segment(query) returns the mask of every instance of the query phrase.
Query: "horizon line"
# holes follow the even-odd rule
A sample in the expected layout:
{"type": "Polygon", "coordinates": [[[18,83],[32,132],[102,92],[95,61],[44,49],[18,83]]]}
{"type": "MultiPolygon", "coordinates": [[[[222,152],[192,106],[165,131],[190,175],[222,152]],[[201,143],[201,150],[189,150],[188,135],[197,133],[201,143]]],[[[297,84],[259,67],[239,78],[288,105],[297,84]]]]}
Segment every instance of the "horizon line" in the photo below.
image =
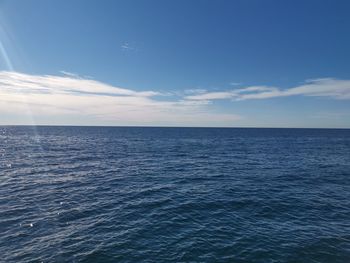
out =
{"type": "Polygon", "coordinates": [[[220,129],[323,129],[332,130],[330,129],[339,130],[350,130],[350,127],[275,127],[253,126],[239,126],[235,127],[231,126],[171,126],[153,125],[155,126],[149,125],[83,125],[61,124],[39,124],[35,125],[31,124],[0,124],[0,127],[83,127],[90,128],[88,127],[95,128],[187,128],[220,129]]]}

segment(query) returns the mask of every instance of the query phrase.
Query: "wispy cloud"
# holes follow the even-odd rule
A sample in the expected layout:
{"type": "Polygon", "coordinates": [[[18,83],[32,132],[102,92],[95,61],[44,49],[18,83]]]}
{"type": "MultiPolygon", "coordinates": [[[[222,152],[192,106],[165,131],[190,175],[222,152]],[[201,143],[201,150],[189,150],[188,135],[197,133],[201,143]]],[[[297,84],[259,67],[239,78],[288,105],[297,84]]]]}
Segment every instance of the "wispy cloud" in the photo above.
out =
{"type": "Polygon", "coordinates": [[[80,78],[80,76],[78,74],[69,72],[67,71],[62,70],[62,71],[59,72],[66,76],[74,78],[80,78]]]}
{"type": "Polygon", "coordinates": [[[10,93],[17,92],[33,94],[41,94],[45,93],[56,94],[91,94],[101,94],[112,96],[122,96],[149,97],[160,94],[158,92],[148,91],[139,92],[128,89],[120,88],[90,79],[85,79],[81,77],[77,78],[76,75],[57,76],[49,75],[32,75],[15,72],[10,72],[2,71],[0,74],[0,86],[2,91],[6,91],[10,93]]]}
{"type": "Polygon", "coordinates": [[[242,83],[238,82],[230,82],[231,87],[232,86],[235,86],[242,85],[242,83]]]}
{"type": "Polygon", "coordinates": [[[158,100],[160,93],[152,90],[140,91],[118,87],[94,80],[79,77],[75,74],[64,74],[64,76],[44,75],[33,75],[14,72],[0,71],[0,115],[9,114],[13,116],[22,116],[29,112],[38,120],[48,116],[52,119],[70,116],[75,116],[91,120],[98,124],[119,125],[177,125],[210,126],[231,125],[241,117],[234,114],[218,114],[208,107],[209,101],[193,101],[181,99],[164,101],[164,97],[158,100]]]}
{"type": "Polygon", "coordinates": [[[210,92],[201,94],[186,96],[185,98],[189,100],[211,100],[226,99],[233,98],[235,95],[236,94],[232,91],[224,91],[220,92],[210,92]]]}
{"type": "Polygon", "coordinates": [[[338,99],[350,99],[350,80],[342,80],[330,78],[324,78],[320,79],[316,79],[308,80],[302,85],[287,89],[281,89],[276,87],[262,86],[254,86],[248,87],[227,91],[214,92],[210,92],[188,96],[184,97],[189,100],[209,100],[230,99],[237,100],[260,99],[266,99],[278,97],[295,96],[297,95],[302,96],[311,96],[328,97],[338,99]]]}
{"type": "Polygon", "coordinates": [[[132,45],[128,42],[124,42],[121,46],[122,51],[136,51],[137,49],[132,45]]]}
{"type": "Polygon", "coordinates": [[[199,88],[194,88],[196,89],[187,89],[183,92],[186,94],[199,94],[206,93],[207,91],[207,90],[199,88]]]}

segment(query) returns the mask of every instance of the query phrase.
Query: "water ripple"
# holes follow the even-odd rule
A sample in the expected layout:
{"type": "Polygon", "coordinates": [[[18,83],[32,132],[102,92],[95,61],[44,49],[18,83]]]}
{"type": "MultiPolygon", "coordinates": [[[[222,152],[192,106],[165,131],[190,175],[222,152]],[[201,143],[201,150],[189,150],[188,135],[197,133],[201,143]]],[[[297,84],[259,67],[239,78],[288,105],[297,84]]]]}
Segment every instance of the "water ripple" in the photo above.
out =
{"type": "Polygon", "coordinates": [[[29,127],[0,127],[0,251],[3,262],[350,262],[350,130],[248,129],[135,128],[29,127]]]}

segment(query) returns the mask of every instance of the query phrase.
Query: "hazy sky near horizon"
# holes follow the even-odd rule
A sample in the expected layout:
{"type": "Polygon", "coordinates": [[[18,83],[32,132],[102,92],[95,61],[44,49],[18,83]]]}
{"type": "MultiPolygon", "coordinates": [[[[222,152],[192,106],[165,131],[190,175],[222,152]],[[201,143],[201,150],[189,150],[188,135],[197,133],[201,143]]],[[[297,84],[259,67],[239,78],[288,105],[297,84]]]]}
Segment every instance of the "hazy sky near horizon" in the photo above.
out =
{"type": "Polygon", "coordinates": [[[71,0],[50,1],[42,0],[0,0],[0,124],[109,125],[204,126],[305,127],[335,127],[350,128],[350,1],[295,0],[291,1],[251,0],[213,1],[195,0],[179,1],[161,0],[103,1],[71,0]]]}

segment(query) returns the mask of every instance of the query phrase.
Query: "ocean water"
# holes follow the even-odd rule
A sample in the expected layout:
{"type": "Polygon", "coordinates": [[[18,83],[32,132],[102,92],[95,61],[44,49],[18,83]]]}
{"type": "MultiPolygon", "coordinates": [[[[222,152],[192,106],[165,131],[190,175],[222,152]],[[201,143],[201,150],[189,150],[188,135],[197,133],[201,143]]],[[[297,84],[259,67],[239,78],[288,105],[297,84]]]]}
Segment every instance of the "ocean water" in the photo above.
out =
{"type": "Polygon", "coordinates": [[[350,130],[316,129],[238,129],[192,128],[34,127],[0,127],[0,262],[308,262],[350,262],[350,130]]]}

